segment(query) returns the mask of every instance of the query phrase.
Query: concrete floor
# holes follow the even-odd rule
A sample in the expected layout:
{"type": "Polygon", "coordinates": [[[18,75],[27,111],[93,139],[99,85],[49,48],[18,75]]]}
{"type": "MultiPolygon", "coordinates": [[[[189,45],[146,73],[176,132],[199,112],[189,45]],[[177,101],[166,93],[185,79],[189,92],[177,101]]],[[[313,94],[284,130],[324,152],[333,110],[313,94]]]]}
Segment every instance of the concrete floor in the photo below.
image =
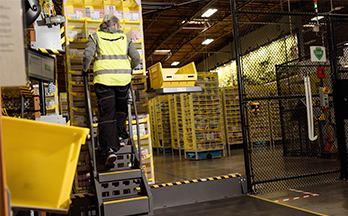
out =
{"type": "MultiPolygon", "coordinates": [[[[337,182],[300,188],[296,188],[296,189],[307,192],[318,194],[317,196],[286,201],[281,202],[281,203],[296,207],[297,207],[312,211],[325,215],[336,216],[348,216],[348,181],[337,181],[337,182]]],[[[279,191],[270,193],[266,193],[258,194],[257,196],[268,199],[273,200],[279,200],[296,197],[305,196],[306,194],[291,191],[287,190],[282,190],[284,191],[279,191]]]]}
{"type": "MultiPolygon", "coordinates": [[[[217,159],[195,161],[186,159],[186,161],[182,155],[181,160],[179,156],[168,153],[166,155],[154,153],[154,159],[155,179],[156,183],[160,183],[205,177],[234,173],[239,173],[245,175],[244,165],[243,148],[232,149],[232,156],[228,156],[217,159]]],[[[265,193],[256,194],[256,196],[270,200],[275,201],[292,198],[295,198],[295,200],[284,201],[278,202],[296,208],[300,208],[311,212],[316,215],[344,216],[348,215],[348,181],[337,180],[337,181],[330,183],[299,188],[292,188],[294,189],[315,194],[317,195],[305,198],[302,197],[310,194],[287,190],[265,193]]],[[[207,204],[188,205],[183,207],[182,209],[178,208],[174,211],[157,212],[157,215],[177,215],[186,212],[190,212],[191,207],[196,214],[192,215],[216,215],[215,212],[226,213],[220,215],[230,215],[225,212],[230,212],[227,206],[232,205],[236,201],[226,200],[221,200],[221,202],[214,207],[214,202],[207,204]],[[208,207],[216,210],[210,214],[206,207],[208,205],[213,205],[208,207]],[[220,206],[223,201],[227,205],[220,206]]],[[[245,211],[243,215],[274,215],[271,210],[264,212],[261,208],[259,213],[245,211]]]]}
{"type": "Polygon", "coordinates": [[[214,159],[204,160],[194,160],[184,159],[183,154],[180,159],[179,154],[173,155],[167,152],[164,157],[163,153],[158,154],[154,150],[154,160],[155,180],[155,184],[160,183],[176,181],[198,178],[215,176],[233,173],[238,173],[245,176],[244,156],[242,147],[237,149],[231,149],[231,156],[228,156],[214,159]]]}

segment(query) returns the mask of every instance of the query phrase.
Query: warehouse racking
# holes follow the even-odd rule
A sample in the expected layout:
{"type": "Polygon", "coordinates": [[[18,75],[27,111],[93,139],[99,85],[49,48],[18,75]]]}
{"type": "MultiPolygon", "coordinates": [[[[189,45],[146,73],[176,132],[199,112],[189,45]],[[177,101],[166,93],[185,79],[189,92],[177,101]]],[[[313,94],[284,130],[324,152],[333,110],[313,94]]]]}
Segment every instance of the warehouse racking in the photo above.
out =
{"type": "Polygon", "coordinates": [[[170,125],[169,104],[169,98],[170,96],[165,95],[163,96],[158,96],[154,98],[152,103],[154,104],[153,107],[154,111],[155,131],[156,137],[154,141],[153,147],[157,149],[157,153],[158,152],[162,150],[165,155],[166,151],[171,149],[171,129],[170,125]]]}
{"type": "MultiPolygon", "coordinates": [[[[247,121],[250,129],[249,132],[249,138],[250,142],[255,149],[259,149],[263,152],[266,145],[271,145],[271,128],[269,116],[269,102],[266,100],[259,101],[255,100],[255,102],[259,103],[259,111],[254,112],[251,108],[251,104],[252,103],[248,104],[247,115],[248,116],[247,121]]],[[[246,89],[246,97],[252,98],[261,95],[265,95],[265,96],[269,94],[268,87],[259,85],[257,86],[248,86],[244,89],[246,89]]]]}
{"type": "MultiPolygon", "coordinates": [[[[141,151],[141,155],[143,168],[147,179],[149,184],[153,184],[155,183],[155,179],[153,161],[152,145],[151,134],[150,119],[149,114],[140,114],[139,116],[138,114],[139,124],[140,139],[141,151]]],[[[133,115],[132,126],[133,134],[137,134],[135,117],[133,115]]],[[[135,136],[133,141],[137,142],[137,138],[135,136]]],[[[128,121],[125,123],[128,124],[128,121]]]]}
{"type": "Polygon", "coordinates": [[[59,113],[59,104],[58,93],[56,85],[54,83],[50,82],[45,84],[45,99],[46,111],[46,115],[58,115],[59,113]]]}
{"type": "MultiPolygon", "coordinates": [[[[63,3],[66,20],[65,26],[66,30],[65,37],[67,51],[65,57],[67,63],[66,67],[66,71],[68,83],[68,87],[67,91],[69,100],[69,107],[72,125],[79,126],[85,126],[85,114],[83,98],[83,84],[81,71],[82,67],[81,60],[86,43],[90,34],[96,32],[103,19],[104,14],[113,14],[120,19],[121,28],[127,36],[131,38],[141,57],[141,62],[132,73],[138,77],[134,77],[133,84],[144,84],[141,90],[146,89],[146,83],[145,68],[143,30],[141,12],[140,1],[126,0],[127,1],[115,0],[67,0],[63,3]],[[142,76],[139,82],[139,76],[142,76]]],[[[95,117],[98,115],[95,94],[92,94],[92,105],[95,117]]],[[[93,77],[91,74],[89,78],[90,91],[93,92],[93,77]]],[[[135,87],[135,90],[139,90],[142,87],[135,87]]],[[[147,106],[142,104],[138,106],[147,106]]]]}
{"type": "MultiPolygon", "coordinates": [[[[69,103],[69,112],[71,119],[71,125],[86,127],[86,114],[83,76],[81,71],[82,67],[82,57],[89,35],[97,31],[102,21],[105,14],[112,14],[120,19],[121,29],[131,39],[139,53],[141,58],[140,63],[133,71],[132,80],[134,91],[136,91],[140,98],[143,93],[147,90],[147,77],[145,73],[144,43],[142,18],[140,1],[128,0],[66,0],[63,4],[66,21],[65,26],[66,31],[65,36],[66,49],[65,60],[66,64],[67,96],[69,103]]],[[[145,128],[149,132],[143,137],[141,137],[141,144],[147,153],[142,160],[149,183],[154,182],[153,162],[151,144],[151,137],[148,117],[147,120],[140,121],[140,126],[145,128]]],[[[85,156],[82,150],[81,155],[82,161],[77,169],[78,173],[75,180],[75,189],[82,190],[88,185],[85,181],[87,180],[85,171],[88,164],[84,164],[85,156]]],[[[88,74],[88,83],[91,100],[94,127],[96,132],[98,120],[98,109],[96,95],[94,91],[93,80],[93,74],[88,74]]],[[[147,113],[147,98],[141,98],[144,100],[139,100],[136,105],[139,113],[147,113]]]]}
{"type": "Polygon", "coordinates": [[[67,93],[65,92],[61,92],[59,95],[59,108],[61,112],[62,115],[69,114],[68,104],[67,93]]]}
{"type": "Polygon", "coordinates": [[[215,157],[220,157],[222,152],[225,157],[225,147],[223,117],[222,97],[218,82],[218,77],[217,73],[198,73],[196,86],[197,85],[201,86],[203,90],[201,93],[194,93],[187,95],[181,95],[183,119],[184,142],[185,158],[188,156],[193,159],[197,159],[215,157]]]}
{"type": "Polygon", "coordinates": [[[225,129],[226,145],[228,152],[229,156],[231,154],[230,150],[232,145],[242,144],[243,140],[242,135],[242,129],[241,122],[240,109],[239,96],[238,87],[223,87],[222,90],[223,96],[224,118],[225,129]]]}
{"type": "Polygon", "coordinates": [[[178,150],[179,152],[180,157],[181,157],[181,153],[184,149],[184,145],[183,126],[183,120],[182,113],[181,98],[180,94],[174,94],[176,95],[169,96],[169,108],[171,132],[171,139],[172,153],[175,154],[174,150],[178,150]]]}

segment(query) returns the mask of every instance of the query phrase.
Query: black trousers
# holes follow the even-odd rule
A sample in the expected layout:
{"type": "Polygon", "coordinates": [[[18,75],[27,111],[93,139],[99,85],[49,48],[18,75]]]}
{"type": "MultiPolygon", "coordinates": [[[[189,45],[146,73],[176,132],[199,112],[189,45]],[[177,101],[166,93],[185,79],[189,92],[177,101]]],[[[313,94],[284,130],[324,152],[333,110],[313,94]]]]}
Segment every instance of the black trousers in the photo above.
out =
{"type": "Polygon", "coordinates": [[[128,96],[129,84],[125,86],[108,86],[100,84],[95,84],[95,90],[98,102],[99,118],[98,124],[99,142],[99,148],[102,154],[106,154],[110,148],[117,152],[120,148],[119,137],[128,138],[127,132],[125,128],[125,122],[127,118],[128,109],[127,104],[128,96]]]}

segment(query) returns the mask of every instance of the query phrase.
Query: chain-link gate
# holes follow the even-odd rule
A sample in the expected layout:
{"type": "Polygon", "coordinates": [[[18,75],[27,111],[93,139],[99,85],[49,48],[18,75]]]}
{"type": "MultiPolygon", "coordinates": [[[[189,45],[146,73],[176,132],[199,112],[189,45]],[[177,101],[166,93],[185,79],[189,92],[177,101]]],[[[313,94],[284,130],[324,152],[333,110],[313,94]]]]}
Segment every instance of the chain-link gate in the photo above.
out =
{"type": "MultiPolygon", "coordinates": [[[[332,22],[333,18],[327,16],[319,20],[313,19],[319,14],[248,11],[237,11],[237,22],[241,77],[243,92],[243,99],[248,156],[250,170],[246,170],[250,178],[251,188],[254,192],[264,192],[290,188],[296,188],[311,185],[336,181],[341,176],[341,159],[337,128],[337,120],[334,94],[338,91],[334,85],[335,74],[332,70],[332,62],[335,62],[336,56],[346,56],[347,60],[339,58],[340,64],[339,68],[346,72],[342,73],[348,81],[348,70],[343,70],[343,66],[346,61],[348,67],[348,49],[331,49],[338,47],[331,33],[330,25],[334,26],[334,34],[342,33],[337,40],[348,43],[347,31],[341,31],[347,24],[348,16],[332,22]],[[311,51],[317,61],[311,61],[311,51]],[[316,46],[313,52],[310,46],[316,46]]],[[[348,91],[348,82],[346,87],[348,91]]]]}

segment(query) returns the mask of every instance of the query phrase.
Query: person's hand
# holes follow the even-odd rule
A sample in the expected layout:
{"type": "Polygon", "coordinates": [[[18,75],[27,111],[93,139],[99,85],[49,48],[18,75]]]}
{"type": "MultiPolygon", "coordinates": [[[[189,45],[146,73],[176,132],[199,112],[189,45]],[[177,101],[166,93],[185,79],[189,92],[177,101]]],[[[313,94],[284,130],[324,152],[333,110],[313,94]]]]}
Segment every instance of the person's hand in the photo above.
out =
{"type": "Polygon", "coordinates": [[[87,69],[81,69],[85,72],[87,72],[87,69]]]}

